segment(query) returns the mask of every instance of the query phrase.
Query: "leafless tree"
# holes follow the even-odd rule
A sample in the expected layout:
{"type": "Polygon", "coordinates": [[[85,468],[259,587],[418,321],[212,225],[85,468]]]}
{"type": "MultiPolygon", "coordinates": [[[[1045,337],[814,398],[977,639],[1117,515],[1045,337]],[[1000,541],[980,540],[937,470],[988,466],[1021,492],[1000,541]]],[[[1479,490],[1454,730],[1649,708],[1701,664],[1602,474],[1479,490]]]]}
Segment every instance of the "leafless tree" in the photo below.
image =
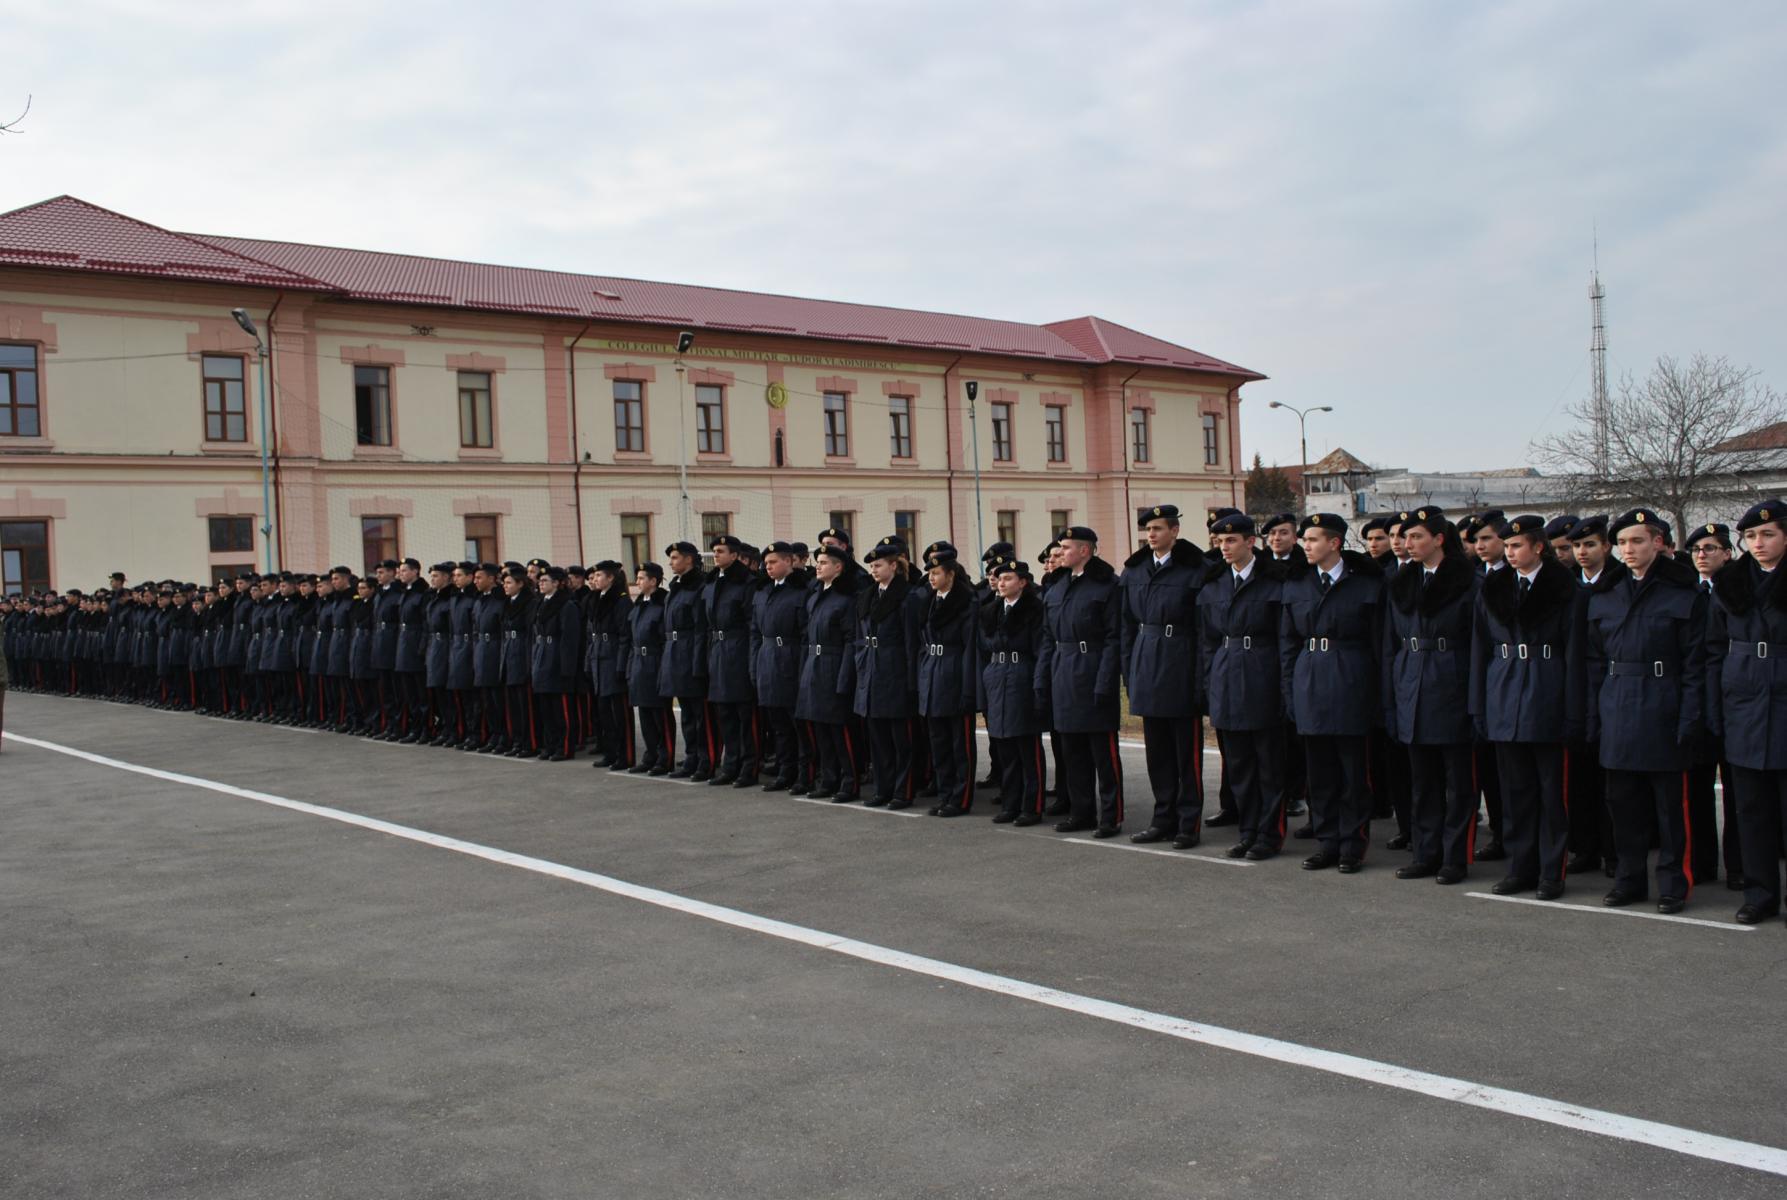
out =
{"type": "Polygon", "coordinates": [[[19,127],[30,111],[32,97],[28,95],[23,109],[17,117],[8,122],[0,123],[0,134],[24,132],[19,127]]]}
{"type": "Polygon", "coordinates": [[[1575,503],[1601,504],[1611,511],[1638,504],[1652,505],[1685,529],[1689,512],[1745,493],[1743,473],[1763,468],[1781,455],[1771,438],[1746,437],[1787,417],[1783,398],[1762,383],[1755,369],[1733,365],[1725,357],[1698,354],[1685,364],[1662,356],[1641,380],[1627,374],[1609,401],[1605,479],[1595,474],[1600,448],[1591,399],[1573,404],[1568,411],[1575,423],[1571,429],[1533,444],[1536,459],[1575,482],[1564,498],[1575,503]]]}

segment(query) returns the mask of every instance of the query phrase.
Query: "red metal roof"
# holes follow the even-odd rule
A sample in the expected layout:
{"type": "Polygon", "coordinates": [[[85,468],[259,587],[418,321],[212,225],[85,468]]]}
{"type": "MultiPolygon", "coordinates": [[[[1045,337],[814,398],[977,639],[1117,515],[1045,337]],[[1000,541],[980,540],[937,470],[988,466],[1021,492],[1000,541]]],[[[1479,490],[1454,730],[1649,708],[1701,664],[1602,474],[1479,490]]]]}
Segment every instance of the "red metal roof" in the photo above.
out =
{"type": "Polygon", "coordinates": [[[329,291],[353,299],[730,331],[801,336],[843,342],[995,354],[1087,364],[1124,363],[1193,369],[1251,381],[1264,375],[1092,316],[1045,325],[778,295],[245,238],[173,233],[65,196],[0,215],[0,263],[188,279],[238,280],[267,286],[329,291]]]}
{"type": "Polygon", "coordinates": [[[237,281],[277,287],[330,290],[327,284],[198,239],[177,234],[67,196],[60,197],[0,215],[0,263],[60,269],[213,281],[237,281]]]}

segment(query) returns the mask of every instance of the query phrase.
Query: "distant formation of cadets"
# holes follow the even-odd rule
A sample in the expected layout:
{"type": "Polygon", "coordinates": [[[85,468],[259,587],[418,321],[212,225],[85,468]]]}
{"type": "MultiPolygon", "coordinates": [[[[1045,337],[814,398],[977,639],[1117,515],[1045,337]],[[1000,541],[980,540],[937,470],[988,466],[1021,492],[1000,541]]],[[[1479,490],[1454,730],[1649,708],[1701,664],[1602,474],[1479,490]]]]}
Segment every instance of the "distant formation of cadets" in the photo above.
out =
{"type": "Polygon", "coordinates": [[[1364,553],[1344,549],[1349,523],[1332,513],[1255,521],[1237,509],[1210,510],[1208,552],[1182,537],[1179,509],[1165,504],[1138,514],[1144,545],[1116,569],[1089,527],[1064,528],[1042,553],[1038,580],[1008,542],[989,548],[977,583],[946,541],[926,546],[916,566],[899,538],[885,537],[858,560],[844,530],[824,529],[817,545],[714,538],[710,571],[697,545],[678,541],[629,581],[616,560],[585,567],[511,563],[383,561],[368,580],[341,566],[326,574],[243,575],[209,590],[171,582],[0,600],[13,686],[555,762],[593,746],[598,768],[904,810],[922,796],[939,819],[969,813],[977,785],[997,790],[996,822],[1115,837],[1126,821],[1119,737],[1124,702],[1141,723],[1152,812],[1132,841],[1190,849],[1202,841],[1204,718],[1221,750],[1221,806],[1207,823],[1238,827],[1230,857],[1264,862],[1284,849],[1288,819],[1307,813],[1305,870],[1361,871],[1374,818],[1395,817],[1389,848],[1411,852],[1395,876],[1458,884],[1476,860],[1507,862],[1495,894],[1560,898],[1570,872],[1606,871],[1610,907],[1649,899],[1652,849],[1659,911],[1680,912],[1696,882],[1724,873],[1748,925],[1779,914],[1787,781],[1787,588],[1776,577],[1787,543],[1787,504],[1771,498],[1738,521],[1742,555],[1723,524],[1700,526],[1678,548],[1667,523],[1643,507],[1613,519],[1473,514],[1455,523],[1431,505],[1363,524],[1364,553]],[[985,719],[991,775],[977,782],[981,717],[985,719]],[[1723,778],[1724,834],[1716,843],[1715,780],[1723,778]],[[1477,846],[1481,800],[1490,840],[1477,846]]]}

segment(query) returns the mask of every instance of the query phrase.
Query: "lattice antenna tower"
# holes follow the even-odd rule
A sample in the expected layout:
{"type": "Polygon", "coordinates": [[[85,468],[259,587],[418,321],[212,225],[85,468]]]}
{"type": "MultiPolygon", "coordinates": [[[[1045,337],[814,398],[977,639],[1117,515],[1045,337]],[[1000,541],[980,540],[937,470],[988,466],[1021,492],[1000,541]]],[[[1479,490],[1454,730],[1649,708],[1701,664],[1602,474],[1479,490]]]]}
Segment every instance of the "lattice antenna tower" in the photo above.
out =
{"type": "Polygon", "coordinates": [[[1604,307],[1605,292],[1598,274],[1598,233],[1594,245],[1594,263],[1590,293],[1592,321],[1591,356],[1592,380],[1592,409],[1594,422],[1595,448],[1594,466],[1597,479],[1604,480],[1609,476],[1608,446],[1610,417],[1606,373],[1606,358],[1607,344],[1604,307]]]}

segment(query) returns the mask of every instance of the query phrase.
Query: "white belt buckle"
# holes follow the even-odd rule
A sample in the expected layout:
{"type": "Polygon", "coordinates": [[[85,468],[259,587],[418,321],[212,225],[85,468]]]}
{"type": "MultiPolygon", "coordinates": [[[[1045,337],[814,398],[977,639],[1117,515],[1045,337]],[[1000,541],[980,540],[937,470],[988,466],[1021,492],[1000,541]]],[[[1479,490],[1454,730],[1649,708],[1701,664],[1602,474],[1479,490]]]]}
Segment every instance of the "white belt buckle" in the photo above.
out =
{"type": "Polygon", "coordinates": [[[1171,624],[1167,624],[1164,628],[1164,636],[1171,639],[1174,635],[1174,626],[1171,624]]]}
{"type": "Polygon", "coordinates": [[[1521,660],[1525,660],[1529,658],[1529,646],[1525,642],[1518,645],[1518,656],[1521,660]]]}
{"type": "Polygon", "coordinates": [[[1759,659],[1765,659],[1769,657],[1769,644],[1765,641],[1760,641],[1756,643],[1756,657],[1759,659]]]}
{"type": "Polygon", "coordinates": [[[1088,652],[1088,647],[1087,642],[1082,640],[1078,644],[1079,653],[1084,654],[1088,652]]]}
{"type": "Polygon", "coordinates": [[[1665,666],[1664,662],[1660,660],[1653,661],[1653,677],[1662,678],[1665,674],[1665,666]]]}

